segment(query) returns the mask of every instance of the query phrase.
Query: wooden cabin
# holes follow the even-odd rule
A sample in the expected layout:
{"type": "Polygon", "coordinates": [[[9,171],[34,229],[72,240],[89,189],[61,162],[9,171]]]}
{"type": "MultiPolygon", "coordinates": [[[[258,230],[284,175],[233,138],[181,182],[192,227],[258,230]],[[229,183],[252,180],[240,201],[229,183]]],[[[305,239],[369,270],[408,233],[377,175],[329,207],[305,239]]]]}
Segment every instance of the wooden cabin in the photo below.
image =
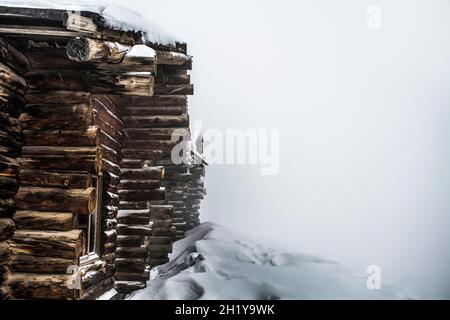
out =
{"type": "Polygon", "coordinates": [[[170,152],[177,142],[172,140],[172,132],[179,128],[189,129],[188,96],[194,94],[189,74],[192,67],[192,57],[187,54],[186,43],[162,43],[145,36],[150,31],[112,26],[100,12],[87,10],[75,12],[61,9],[21,8],[0,5],[0,299],[94,299],[114,288],[121,294],[127,294],[146,286],[151,268],[166,263],[174,241],[183,238],[186,231],[198,225],[200,204],[206,192],[204,186],[205,164],[173,164],[170,152]]]}

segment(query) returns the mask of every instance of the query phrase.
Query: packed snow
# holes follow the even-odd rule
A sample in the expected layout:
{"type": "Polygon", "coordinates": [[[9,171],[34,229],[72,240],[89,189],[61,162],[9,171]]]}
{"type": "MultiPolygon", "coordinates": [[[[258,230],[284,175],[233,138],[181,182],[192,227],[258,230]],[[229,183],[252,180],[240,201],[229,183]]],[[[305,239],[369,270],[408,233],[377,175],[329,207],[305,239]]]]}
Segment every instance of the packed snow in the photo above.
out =
{"type": "Polygon", "coordinates": [[[143,57],[154,58],[156,55],[156,51],[149,47],[145,45],[135,45],[127,52],[127,56],[130,57],[143,57]]]}
{"type": "Polygon", "coordinates": [[[26,0],[22,1],[12,0],[0,0],[0,6],[27,8],[50,9],[73,11],[88,11],[102,15],[105,19],[108,27],[116,30],[131,31],[142,31],[146,40],[150,42],[166,45],[175,44],[178,40],[173,37],[162,30],[159,26],[143,17],[141,14],[131,9],[115,5],[115,1],[107,0],[79,0],[75,1],[61,0],[26,0]]]}
{"type": "Polygon", "coordinates": [[[126,299],[137,300],[157,300],[161,299],[178,300],[220,300],[224,299],[245,300],[298,299],[407,299],[413,297],[406,289],[383,285],[381,290],[369,290],[366,285],[367,280],[365,275],[354,272],[331,260],[309,255],[283,252],[267,248],[242,235],[233,232],[223,227],[210,223],[206,223],[188,233],[188,237],[176,243],[170,262],[153,270],[147,288],[132,294],[126,299]]]}

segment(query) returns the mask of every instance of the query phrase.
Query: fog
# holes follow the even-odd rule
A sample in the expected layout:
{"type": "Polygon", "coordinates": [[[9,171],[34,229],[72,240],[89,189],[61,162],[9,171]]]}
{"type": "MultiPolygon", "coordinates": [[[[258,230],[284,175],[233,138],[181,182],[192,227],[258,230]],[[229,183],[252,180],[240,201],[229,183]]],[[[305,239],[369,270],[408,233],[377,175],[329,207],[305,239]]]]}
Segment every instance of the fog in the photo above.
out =
{"type": "Polygon", "coordinates": [[[381,266],[383,281],[406,285],[421,298],[450,298],[450,197],[448,193],[450,185],[450,2],[446,0],[387,0],[383,1],[343,0],[224,1],[196,0],[149,1],[127,0],[119,3],[136,9],[174,35],[188,43],[189,51],[194,57],[192,76],[196,91],[190,102],[192,121],[201,120],[205,129],[259,128],[280,130],[280,172],[275,176],[262,176],[258,166],[214,165],[207,169],[208,195],[202,208],[202,220],[217,222],[287,249],[331,257],[356,270],[365,272],[368,265],[381,266]],[[369,5],[379,5],[382,29],[374,30],[367,27],[369,5]]]}

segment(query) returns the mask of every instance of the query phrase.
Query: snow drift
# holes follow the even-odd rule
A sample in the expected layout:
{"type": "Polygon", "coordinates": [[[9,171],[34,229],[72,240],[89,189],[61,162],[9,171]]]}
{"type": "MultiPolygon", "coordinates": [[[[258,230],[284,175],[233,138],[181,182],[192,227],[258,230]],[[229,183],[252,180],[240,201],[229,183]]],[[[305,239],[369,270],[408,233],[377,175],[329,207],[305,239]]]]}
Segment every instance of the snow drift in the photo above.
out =
{"type": "Polygon", "coordinates": [[[211,300],[234,299],[262,300],[277,299],[406,299],[411,296],[406,290],[384,285],[381,290],[368,290],[366,284],[366,276],[349,270],[334,261],[314,256],[281,252],[264,247],[245,237],[212,223],[206,223],[188,233],[187,238],[176,243],[170,262],[153,270],[148,287],[129,296],[128,299],[137,300],[179,299],[194,300],[198,299],[211,300]]]}

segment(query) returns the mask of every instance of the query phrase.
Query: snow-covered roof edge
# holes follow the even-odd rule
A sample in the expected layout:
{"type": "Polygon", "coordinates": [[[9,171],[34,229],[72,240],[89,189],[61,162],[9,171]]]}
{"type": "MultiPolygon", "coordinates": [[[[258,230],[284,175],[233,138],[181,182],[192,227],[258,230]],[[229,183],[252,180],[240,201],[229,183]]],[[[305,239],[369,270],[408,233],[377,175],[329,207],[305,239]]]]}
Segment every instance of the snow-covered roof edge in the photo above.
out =
{"type": "Polygon", "coordinates": [[[89,0],[84,0],[75,2],[64,0],[26,0],[22,1],[12,0],[0,0],[0,6],[18,8],[22,8],[50,10],[77,11],[84,12],[88,12],[99,15],[104,19],[105,27],[126,32],[130,31],[135,32],[142,32],[145,41],[148,42],[161,45],[174,46],[178,43],[183,43],[166,32],[159,26],[143,17],[141,14],[133,10],[115,5],[114,1],[102,0],[97,1],[89,0]]]}

